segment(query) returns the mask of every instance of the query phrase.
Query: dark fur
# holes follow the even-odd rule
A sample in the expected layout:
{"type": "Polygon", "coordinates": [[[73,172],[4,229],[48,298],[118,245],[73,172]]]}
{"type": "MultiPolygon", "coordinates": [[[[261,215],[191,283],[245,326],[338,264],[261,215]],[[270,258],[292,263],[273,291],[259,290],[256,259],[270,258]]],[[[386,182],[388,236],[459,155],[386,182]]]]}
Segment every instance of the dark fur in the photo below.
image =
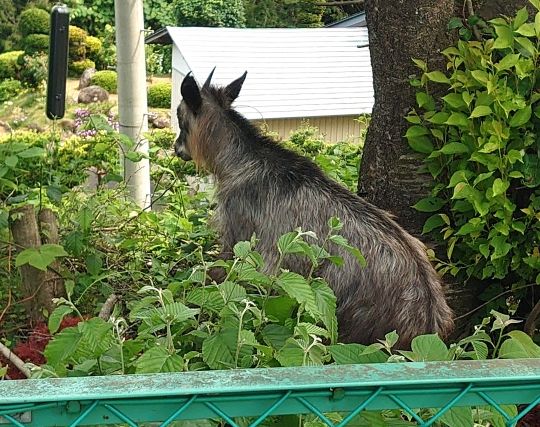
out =
{"type": "MultiPolygon", "coordinates": [[[[315,232],[319,237],[327,234],[329,217],[339,217],[344,225],[341,233],[353,245],[360,248],[367,261],[367,267],[362,268],[352,256],[338,246],[330,249],[344,258],[345,262],[341,268],[327,262],[317,273],[326,279],[337,295],[339,328],[341,340],[369,344],[395,329],[400,334],[400,347],[408,347],[412,338],[420,334],[436,332],[445,337],[453,328],[452,313],[445,300],[440,280],[427,257],[424,245],[398,225],[388,213],[367,202],[327,177],[312,161],[282,147],[261,133],[230,106],[240,91],[245,75],[224,88],[211,87],[208,80],[200,91],[193,77],[187,75],[182,85],[183,101],[177,109],[181,133],[175,144],[175,152],[186,160],[193,159],[197,165],[213,173],[216,177],[218,206],[215,219],[220,233],[224,253],[230,253],[236,241],[249,240],[254,233],[260,240],[258,247],[267,263],[267,269],[272,272],[278,260],[276,241],[281,235],[298,227],[315,232]]],[[[308,273],[310,264],[300,258],[292,257],[285,262],[284,267],[302,274],[308,273]]]]}

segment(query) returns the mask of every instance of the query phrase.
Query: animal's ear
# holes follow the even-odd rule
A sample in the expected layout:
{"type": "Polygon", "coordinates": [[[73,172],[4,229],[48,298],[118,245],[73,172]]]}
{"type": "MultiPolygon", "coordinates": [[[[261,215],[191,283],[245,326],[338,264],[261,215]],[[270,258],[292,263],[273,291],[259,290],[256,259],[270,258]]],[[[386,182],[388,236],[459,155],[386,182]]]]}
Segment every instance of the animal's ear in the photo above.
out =
{"type": "Polygon", "coordinates": [[[186,103],[187,107],[195,114],[199,112],[202,102],[200,91],[196,82],[191,72],[186,75],[183,81],[181,87],[181,94],[183,99],[186,103]]]}
{"type": "Polygon", "coordinates": [[[245,80],[247,75],[247,71],[245,71],[243,75],[229,84],[225,89],[225,92],[228,99],[229,103],[232,103],[238,96],[245,80]]]}
{"type": "Polygon", "coordinates": [[[213,76],[214,72],[216,68],[217,67],[214,67],[207,78],[204,84],[203,85],[202,89],[208,89],[210,86],[211,80],[213,76]]]}

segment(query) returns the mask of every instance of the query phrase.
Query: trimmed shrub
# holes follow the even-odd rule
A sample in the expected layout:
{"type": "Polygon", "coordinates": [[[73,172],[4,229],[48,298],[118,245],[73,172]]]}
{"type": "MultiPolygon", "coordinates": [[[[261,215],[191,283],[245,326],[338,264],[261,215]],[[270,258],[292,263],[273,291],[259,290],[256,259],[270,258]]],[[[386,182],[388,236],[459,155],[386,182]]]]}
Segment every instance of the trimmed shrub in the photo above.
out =
{"type": "Polygon", "coordinates": [[[95,68],[95,62],[89,59],[82,59],[84,60],[75,61],[69,64],[68,71],[69,75],[73,77],[79,77],[85,69],[90,68],[95,68]]]}
{"type": "Polygon", "coordinates": [[[170,108],[171,104],[172,83],[159,83],[153,85],[148,88],[148,106],[154,108],[170,108]]]}
{"type": "Polygon", "coordinates": [[[23,89],[22,84],[19,80],[7,79],[0,82],[0,102],[4,102],[18,95],[23,89]]]}
{"type": "Polygon", "coordinates": [[[49,34],[50,21],[50,17],[48,12],[42,9],[36,8],[30,8],[23,11],[20,16],[19,21],[19,30],[24,38],[25,37],[31,34],[49,34]]]}
{"type": "Polygon", "coordinates": [[[102,47],[102,43],[100,39],[96,37],[92,36],[87,36],[84,41],[84,45],[85,44],[87,49],[87,53],[90,55],[95,55],[99,53],[101,51],[102,47]]]}
{"type": "Polygon", "coordinates": [[[76,43],[80,44],[84,43],[87,37],[88,37],[88,33],[83,29],[76,26],[70,25],[69,28],[69,40],[70,44],[76,43]]]}
{"type": "Polygon", "coordinates": [[[22,51],[11,51],[0,54],[0,79],[16,78],[18,73],[20,70],[20,65],[18,61],[20,56],[25,53],[22,51]]]}
{"type": "Polygon", "coordinates": [[[22,65],[20,75],[21,81],[28,87],[37,88],[46,81],[48,70],[47,66],[48,60],[48,55],[42,53],[31,55],[23,55],[21,61],[22,65]]]}
{"type": "Polygon", "coordinates": [[[97,71],[91,78],[91,84],[99,86],[106,90],[110,93],[117,93],[117,72],[110,70],[104,70],[102,71],[97,71]]]}
{"type": "Polygon", "coordinates": [[[16,31],[16,24],[17,18],[16,9],[12,0],[0,0],[0,52],[8,50],[12,42],[12,36],[16,31]]]}
{"type": "Polygon", "coordinates": [[[24,50],[26,55],[32,55],[36,53],[43,53],[48,51],[49,43],[49,36],[44,34],[31,34],[27,36],[22,40],[22,46],[24,50]]]}

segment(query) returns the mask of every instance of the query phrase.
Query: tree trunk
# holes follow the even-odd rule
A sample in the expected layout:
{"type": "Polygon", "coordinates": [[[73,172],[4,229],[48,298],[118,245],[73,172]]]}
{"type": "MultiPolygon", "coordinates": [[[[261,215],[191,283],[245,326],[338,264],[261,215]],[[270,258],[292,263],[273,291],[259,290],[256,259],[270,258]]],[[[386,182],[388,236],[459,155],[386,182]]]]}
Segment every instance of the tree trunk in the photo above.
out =
{"type": "MultiPolygon", "coordinates": [[[[24,300],[24,305],[32,326],[45,320],[44,312],[51,313],[54,308],[53,298],[64,295],[65,291],[62,279],[57,272],[60,265],[56,262],[51,266],[53,270],[43,271],[26,264],[20,267],[22,296],[24,300]]],[[[26,205],[11,211],[12,220],[10,226],[14,242],[18,249],[39,248],[42,243],[58,243],[58,226],[56,217],[51,210],[45,209],[40,212],[39,219],[39,225],[32,205],[26,205]]]]}
{"type": "MultiPolygon", "coordinates": [[[[368,201],[396,215],[397,221],[412,234],[420,237],[429,246],[433,245],[427,236],[421,236],[421,231],[427,216],[410,207],[420,199],[428,195],[432,184],[431,175],[421,173],[422,157],[410,150],[404,136],[408,126],[404,118],[415,105],[415,92],[409,83],[410,75],[421,73],[410,59],[421,59],[427,63],[429,69],[445,71],[446,61],[439,52],[455,42],[455,36],[447,31],[448,22],[452,16],[467,16],[471,13],[468,0],[440,0],[435,2],[430,0],[404,1],[366,0],[365,5],[369,34],[375,101],[371,122],[367,132],[358,187],[359,191],[368,201]]],[[[449,282],[446,291],[448,301],[458,317],[479,305],[473,287],[449,282]]],[[[479,15],[492,19],[493,11],[512,15],[520,8],[528,4],[527,0],[487,0],[472,2],[479,15]]],[[[464,329],[464,324],[458,321],[456,330],[464,329]]]]}

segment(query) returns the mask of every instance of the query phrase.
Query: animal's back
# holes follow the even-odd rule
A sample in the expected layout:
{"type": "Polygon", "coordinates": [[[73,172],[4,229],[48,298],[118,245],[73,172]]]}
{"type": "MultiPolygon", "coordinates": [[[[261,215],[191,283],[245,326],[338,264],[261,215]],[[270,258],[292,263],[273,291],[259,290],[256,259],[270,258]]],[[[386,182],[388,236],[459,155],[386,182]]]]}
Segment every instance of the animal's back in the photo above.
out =
{"type": "MultiPolygon", "coordinates": [[[[328,220],[335,215],[344,223],[341,234],[362,251],[368,264],[363,269],[352,255],[335,245],[332,249],[344,258],[345,264],[339,267],[329,263],[323,265],[317,273],[328,281],[338,298],[338,313],[341,340],[368,343],[384,337],[385,333],[396,329],[400,335],[400,346],[407,346],[411,339],[418,334],[436,332],[445,335],[452,327],[452,313],[445,301],[439,278],[427,258],[423,244],[403,230],[390,216],[325,176],[319,168],[308,159],[277,146],[264,146],[263,153],[251,152],[249,166],[238,171],[238,175],[221,186],[218,195],[225,237],[235,241],[248,239],[254,232],[260,240],[259,249],[267,262],[267,269],[273,272],[279,256],[276,247],[277,239],[283,234],[298,227],[315,232],[321,238],[328,232],[328,220]],[[237,230],[235,235],[226,236],[228,230],[237,230]]],[[[283,266],[302,274],[309,273],[310,263],[293,257],[283,266]]]]}

